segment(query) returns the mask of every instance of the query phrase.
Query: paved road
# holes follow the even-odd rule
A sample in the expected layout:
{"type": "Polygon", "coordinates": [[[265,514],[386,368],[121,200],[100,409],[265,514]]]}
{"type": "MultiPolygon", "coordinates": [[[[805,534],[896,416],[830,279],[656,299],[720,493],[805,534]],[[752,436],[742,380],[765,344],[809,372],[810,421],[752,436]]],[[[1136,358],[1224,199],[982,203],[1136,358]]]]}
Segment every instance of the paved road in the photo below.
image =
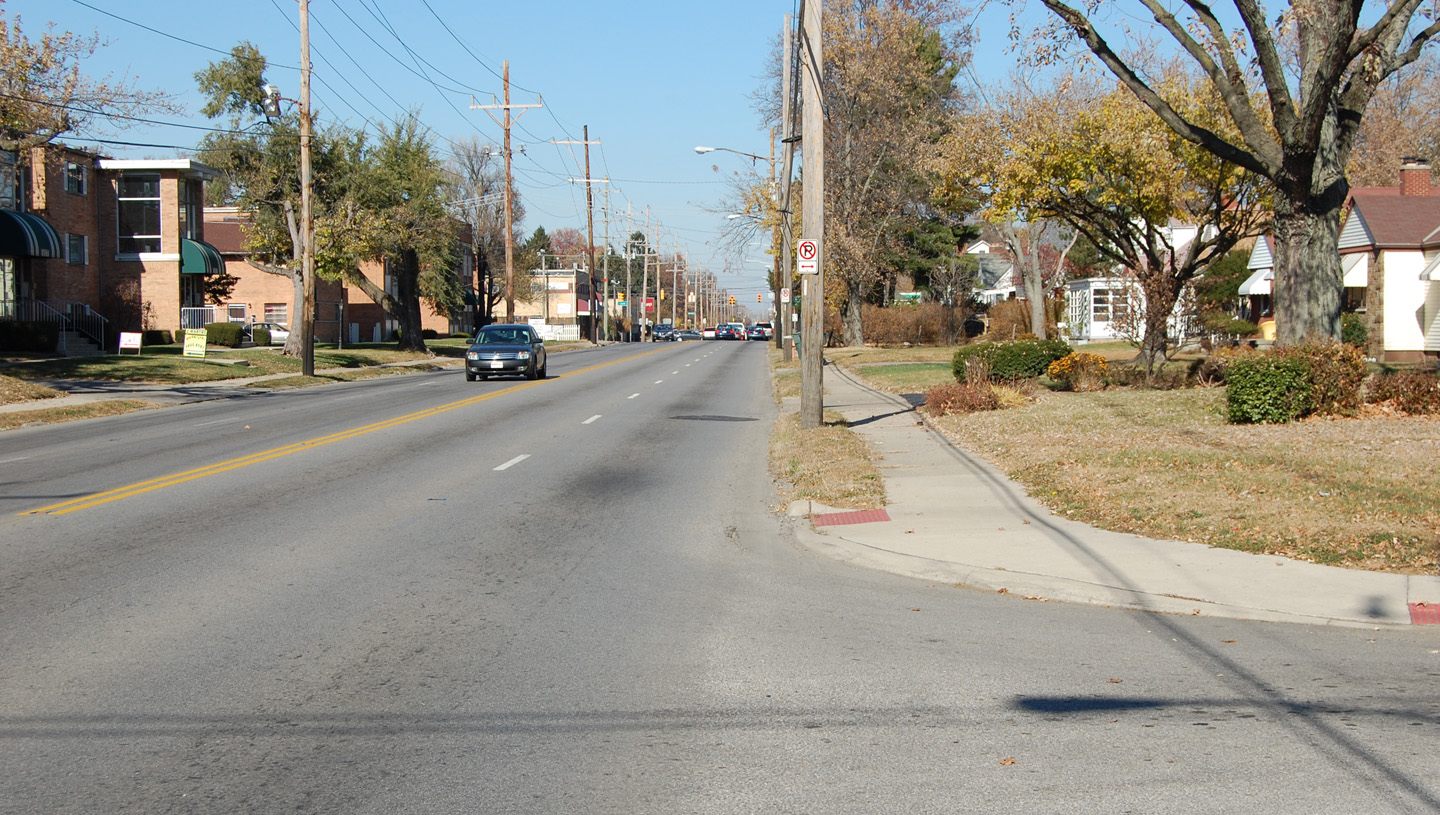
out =
{"type": "Polygon", "coordinates": [[[935,585],[837,563],[797,546],[773,508],[764,459],[773,408],[760,343],[619,346],[555,356],[552,381],[467,383],[453,371],[209,403],[0,434],[0,812],[666,813],[915,812],[1440,812],[1432,749],[1440,726],[1440,642],[1431,630],[1341,630],[1166,616],[1038,602],[935,585]]]}

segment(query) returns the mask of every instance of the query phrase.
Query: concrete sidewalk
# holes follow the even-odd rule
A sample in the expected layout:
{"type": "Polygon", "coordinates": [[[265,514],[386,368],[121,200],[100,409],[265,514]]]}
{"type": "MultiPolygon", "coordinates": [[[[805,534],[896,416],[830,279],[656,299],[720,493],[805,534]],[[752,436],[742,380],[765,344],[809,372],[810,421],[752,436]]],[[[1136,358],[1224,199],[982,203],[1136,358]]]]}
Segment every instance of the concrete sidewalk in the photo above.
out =
{"type": "Polygon", "coordinates": [[[905,400],[867,387],[836,366],[825,366],[826,408],[839,411],[876,450],[889,502],[882,513],[850,513],[799,500],[790,506],[790,515],[811,520],[796,523],[796,535],[808,546],[858,564],[928,580],[1004,592],[1020,597],[1114,606],[1178,614],[1355,626],[1404,625],[1435,618],[1440,604],[1440,577],[1422,577],[1351,570],[1176,541],[1156,540],[1102,530],[1053,515],[1003,474],[949,442],[905,400]]]}

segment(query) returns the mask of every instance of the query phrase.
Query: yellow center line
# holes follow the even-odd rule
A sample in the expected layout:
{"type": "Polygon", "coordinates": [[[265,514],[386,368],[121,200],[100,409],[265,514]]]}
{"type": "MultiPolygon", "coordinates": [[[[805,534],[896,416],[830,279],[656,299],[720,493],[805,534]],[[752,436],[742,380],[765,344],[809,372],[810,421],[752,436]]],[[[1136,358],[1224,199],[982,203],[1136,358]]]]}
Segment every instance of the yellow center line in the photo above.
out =
{"type": "MultiPolygon", "coordinates": [[[[193,469],[23,512],[18,515],[62,515],[202,478],[305,451],[430,417],[544,384],[550,380],[537,380],[374,423],[193,469]]],[[[566,375],[573,376],[588,373],[617,364],[634,360],[670,349],[657,349],[583,368],[566,375]]]]}

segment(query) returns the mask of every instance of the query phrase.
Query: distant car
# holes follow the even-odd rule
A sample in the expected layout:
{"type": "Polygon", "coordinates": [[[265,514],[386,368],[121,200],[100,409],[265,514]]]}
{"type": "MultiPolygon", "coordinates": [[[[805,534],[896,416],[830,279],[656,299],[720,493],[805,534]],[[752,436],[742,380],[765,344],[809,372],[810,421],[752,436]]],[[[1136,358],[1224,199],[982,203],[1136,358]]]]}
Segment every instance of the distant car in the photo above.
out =
{"type": "Polygon", "coordinates": [[[764,338],[768,340],[774,338],[772,322],[760,322],[755,324],[758,327],[764,332],[764,338]]]}
{"type": "Polygon", "coordinates": [[[256,328],[268,330],[270,335],[270,344],[284,344],[288,339],[289,333],[288,328],[281,324],[267,321],[258,321],[246,324],[242,330],[243,337],[253,342],[254,332],[256,328]]]}
{"type": "Polygon", "coordinates": [[[767,338],[765,331],[758,325],[752,325],[746,332],[745,336],[747,340],[752,340],[765,341],[767,338]]]}
{"type": "Polygon", "coordinates": [[[704,336],[701,331],[694,329],[684,329],[677,332],[678,339],[684,341],[703,340],[704,336]]]}
{"type": "Polygon", "coordinates": [[[653,326],[652,331],[652,341],[674,341],[678,340],[677,332],[673,325],[667,324],[653,326]]]}
{"type": "Polygon", "coordinates": [[[720,340],[730,340],[743,339],[743,335],[738,335],[735,329],[730,324],[721,324],[716,327],[715,332],[715,339],[720,340]]]}
{"type": "Polygon", "coordinates": [[[702,331],[702,339],[710,340],[717,339],[717,328],[712,326],[705,326],[702,331]]]}
{"type": "Polygon", "coordinates": [[[480,329],[466,354],[465,373],[467,381],[483,380],[493,375],[521,375],[531,380],[547,378],[547,355],[543,340],[531,325],[493,324],[480,329]]]}
{"type": "Polygon", "coordinates": [[[742,341],[746,339],[746,326],[740,322],[731,322],[722,324],[730,329],[730,333],[727,339],[742,341]]]}

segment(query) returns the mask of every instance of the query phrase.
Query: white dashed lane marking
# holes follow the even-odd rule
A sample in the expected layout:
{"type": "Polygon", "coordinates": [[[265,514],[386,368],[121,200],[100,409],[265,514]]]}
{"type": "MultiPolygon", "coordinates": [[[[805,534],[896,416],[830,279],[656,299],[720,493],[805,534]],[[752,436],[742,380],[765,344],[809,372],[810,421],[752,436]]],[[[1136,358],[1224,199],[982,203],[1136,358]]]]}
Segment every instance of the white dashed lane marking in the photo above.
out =
{"type": "Polygon", "coordinates": [[[626,398],[628,399],[632,399],[636,398],[641,394],[637,393],[633,394],[626,398]]]}
{"type": "Polygon", "coordinates": [[[530,457],[530,454],[522,454],[508,461],[501,465],[494,468],[494,471],[503,471],[517,464],[530,457]]]}
{"type": "Polygon", "coordinates": [[[600,414],[595,414],[581,423],[585,425],[588,425],[598,420],[602,417],[600,414]]]}

